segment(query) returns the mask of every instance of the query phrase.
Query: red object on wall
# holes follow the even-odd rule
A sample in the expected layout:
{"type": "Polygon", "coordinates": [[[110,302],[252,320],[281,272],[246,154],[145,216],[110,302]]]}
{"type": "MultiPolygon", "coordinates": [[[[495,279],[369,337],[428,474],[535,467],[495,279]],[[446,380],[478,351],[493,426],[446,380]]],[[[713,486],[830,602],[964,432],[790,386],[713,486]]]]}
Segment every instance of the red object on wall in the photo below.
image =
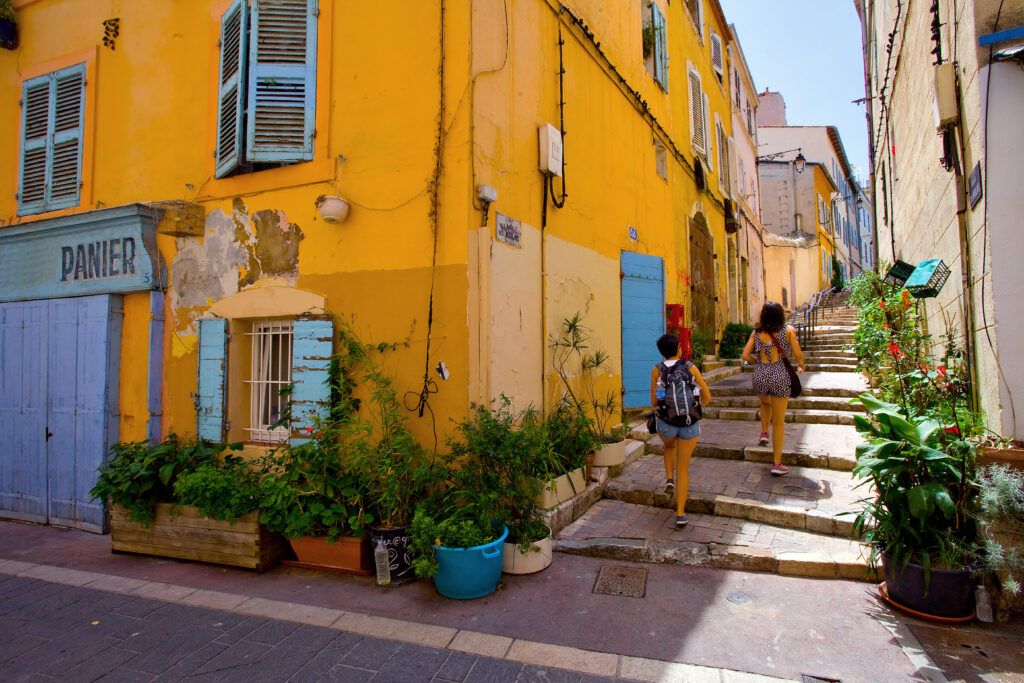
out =
{"type": "Polygon", "coordinates": [[[684,326],[684,306],[680,304],[668,304],[666,307],[666,328],[680,328],[684,326]]]}

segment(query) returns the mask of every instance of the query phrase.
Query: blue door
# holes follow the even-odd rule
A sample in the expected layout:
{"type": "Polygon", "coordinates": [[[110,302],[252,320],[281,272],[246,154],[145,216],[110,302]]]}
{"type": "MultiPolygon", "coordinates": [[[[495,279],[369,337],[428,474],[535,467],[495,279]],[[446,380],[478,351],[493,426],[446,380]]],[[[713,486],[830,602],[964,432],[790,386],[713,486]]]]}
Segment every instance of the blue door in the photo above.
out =
{"type": "Polygon", "coordinates": [[[665,332],[664,315],[664,268],[662,258],[630,252],[623,252],[621,258],[622,279],[621,284],[622,331],[623,405],[624,409],[648,407],[650,403],[650,378],[652,368],[662,360],[656,346],[657,339],[665,332]]]}
{"type": "Polygon", "coordinates": [[[99,532],[106,530],[103,504],[90,500],[89,491],[96,481],[96,472],[110,445],[118,439],[118,390],[122,310],[120,296],[99,296],[0,304],[0,356],[3,372],[0,381],[0,433],[15,434],[11,449],[0,453],[0,516],[74,527],[99,532]]]}

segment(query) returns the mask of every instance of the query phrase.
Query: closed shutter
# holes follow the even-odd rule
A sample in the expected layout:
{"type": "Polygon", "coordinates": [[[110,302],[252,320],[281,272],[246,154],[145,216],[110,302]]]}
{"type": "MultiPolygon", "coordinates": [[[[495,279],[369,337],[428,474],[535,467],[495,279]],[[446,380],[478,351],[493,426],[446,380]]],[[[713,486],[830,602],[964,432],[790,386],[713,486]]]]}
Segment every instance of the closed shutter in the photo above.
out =
{"type": "Polygon", "coordinates": [[[314,130],[316,53],[316,0],[252,0],[251,39],[249,43],[249,68],[247,120],[247,161],[258,162],[295,161],[312,159],[314,130]]]}
{"type": "Polygon", "coordinates": [[[723,61],[722,42],[721,37],[714,33],[711,33],[711,59],[712,65],[716,72],[721,76],[723,75],[723,61]]]}
{"type": "Polygon", "coordinates": [[[49,125],[51,113],[51,81],[49,75],[24,82],[22,103],[23,109],[21,175],[19,198],[19,214],[23,215],[43,211],[46,195],[48,149],[49,145],[49,125]]]}
{"type": "Polygon", "coordinates": [[[79,65],[24,82],[23,91],[23,127],[21,173],[21,190],[19,194],[19,214],[24,215],[77,206],[80,201],[83,125],[85,90],[85,64],[79,65]]]}
{"type": "Polygon", "coordinates": [[[652,14],[652,25],[655,37],[655,78],[664,91],[668,92],[668,61],[666,27],[665,18],[657,4],[652,2],[651,6],[652,14]]]}
{"type": "Polygon", "coordinates": [[[296,446],[308,441],[307,433],[316,425],[317,419],[326,419],[330,396],[329,371],[333,347],[333,321],[329,318],[298,318],[293,324],[291,416],[291,445],[296,446]]]}
{"type": "Polygon", "coordinates": [[[216,144],[216,162],[215,177],[221,178],[233,171],[243,160],[242,150],[243,134],[245,123],[245,91],[247,72],[248,15],[245,0],[235,0],[222,17],[220,31],[220,63],[218,87],[218,122],[216,144]]]}
{"type": "Polygon", "coordinates": [[[713,160],[714,150],[714,140],[712,136],[710,119],[712,115],[710,108],[708,96],[705,91],[702,95],[702,111],[704,131],[704,135],[707,142],[706,158],[709,172],[714,172],[713,160]]]}
{"type": "Polygon", "coordinates": [[[700,73],[694,70],[688,72],[690,103],[691,141],[694,149],[703,154],[706,149],[706,141],[703,114],[703,104],[700,73]]]}
{"type": "Polygon", "coordinates": [[[223,441],[224,425],[226,359],[226,320],[222,318],[211,318],[199,320],[197,420],[197,436],[202,439],[218,442],[223,441]]]}
{"type": "Polygon", "coordinates": [[[728,190],[733,198],[738,200],[742,192],[741,183],[742,185],[742,173],[738,168],[738,161],[734,138],[730,137],[727,140],[730,176],[731,181],[728,190]]]}

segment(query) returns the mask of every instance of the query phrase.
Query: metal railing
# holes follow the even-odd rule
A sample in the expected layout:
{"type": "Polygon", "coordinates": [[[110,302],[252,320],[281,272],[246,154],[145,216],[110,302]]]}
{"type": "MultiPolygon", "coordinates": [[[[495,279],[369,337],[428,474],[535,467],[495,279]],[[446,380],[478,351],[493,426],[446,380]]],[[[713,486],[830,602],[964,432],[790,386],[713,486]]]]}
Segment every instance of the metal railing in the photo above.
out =
{"type": "Polygon", "coordinates": [[[797,329],[798,340],[802,348],[806,346],[809,340],[814,334],[819,322],[819,318],[824,307],[822,304],[823,300],[827,300],[827,295],[832,291],[831,287],[821,290],[813,295],[810,300],[799,306],[793,314],[790,321],[797,329]]]}

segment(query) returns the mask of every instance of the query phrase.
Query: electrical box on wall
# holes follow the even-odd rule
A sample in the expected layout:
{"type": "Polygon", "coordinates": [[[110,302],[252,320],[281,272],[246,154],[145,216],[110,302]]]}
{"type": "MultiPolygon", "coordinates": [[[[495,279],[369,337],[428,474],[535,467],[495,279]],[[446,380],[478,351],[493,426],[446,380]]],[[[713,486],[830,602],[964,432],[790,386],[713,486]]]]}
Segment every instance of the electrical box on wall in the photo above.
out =
{"type": "Polygon", "coordinates": [[[539,127],[539,168],[543,173],[562,177],[562,156],[563,152],[561,135],[559,130],[550,124],[544,124],[539,127]]]}
{"type": "Polygon", "coordinates": [[[956,122],[959,118],[959,111],[957,106],[955,64],[951,61],[935,66],[934,77],[934,89],[933,93],[936,125],[939,131],[956,122]]]}

